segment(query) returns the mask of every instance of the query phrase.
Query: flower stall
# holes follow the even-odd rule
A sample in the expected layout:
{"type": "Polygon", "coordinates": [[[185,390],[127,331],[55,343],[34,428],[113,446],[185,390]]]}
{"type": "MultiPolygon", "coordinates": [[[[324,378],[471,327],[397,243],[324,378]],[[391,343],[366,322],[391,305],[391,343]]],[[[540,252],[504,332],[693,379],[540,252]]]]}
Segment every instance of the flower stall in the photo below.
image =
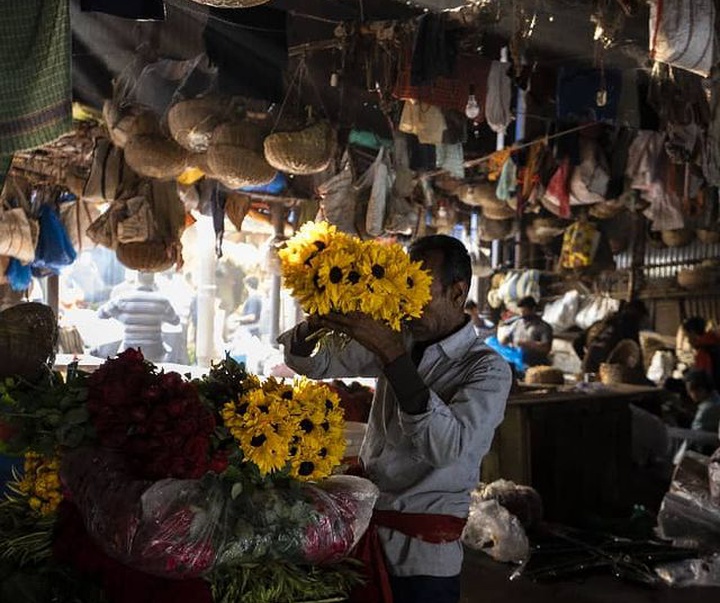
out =
{"type": "Polygon", "coordinates": [[[1,383],[0,411],[6,432],[5,451],[24,455],[24,468],[9,485],[8,498],[0,504],[2,601],[16,589],[30,591],[30,601],[74,601],[81,590],[85,601],[312,601],[342,600],[360,577],[348,555],[368,525],[377,493],[375,485],[360,477],[337,474],[345,453],[344,419],[337,395],[323,384],[301,379],[291,382],[256,377],[229,358],[213,366],[204,377],[191,380],[176,373],[160,371],[138,351],[130,348],[89,374],[71,367],[65,380],[55,372],[34,383],[10,378],[1,383]]]}

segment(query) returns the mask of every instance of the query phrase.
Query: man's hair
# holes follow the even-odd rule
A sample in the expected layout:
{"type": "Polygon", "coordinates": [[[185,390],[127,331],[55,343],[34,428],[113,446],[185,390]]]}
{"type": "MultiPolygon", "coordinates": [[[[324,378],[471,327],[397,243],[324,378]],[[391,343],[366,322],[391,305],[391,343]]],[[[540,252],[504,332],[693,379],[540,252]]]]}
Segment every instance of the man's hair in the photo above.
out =
{"type": "Polygon", "coordinates": [[[249,287],[255,289],[258,287],[259,283],[258,278],[254,276],[250,276],[245,279],[245,284],[249,287]]]}
{"type": "Polygon", "coordinates": [[[478,308],[478,304],[473,300],[472,299],[468,299],[465,304],[464,307],[465,310],[471,310],[476,309],[478,308]]]}
{"type": "Polygon", "coordinates": [[[471,262],[469,254],[463,243],[454,237],[443,235],[429,235],[416,240],[410,245],[409,252],[412,259],[416,261],[424,258],[432,252],[440,252],[443,258],[440,275],[440,281],[444,290],[456,282],[465,282],[470,285],[472,274],[471,262]]]}
{"type": "Polygon", "coordinates": [[[685,332],[689,334],[701,335],[706,332],[706,320],[703,318],[698,316],[694,316],[687,319],[682,323],[682,327],[685,332]]]}
{"type": "Polygon", "coordinates": [[[709,391],[715,390],[715,387],[712,378],[706,371],[698,369],[689,369],[683,376],[684,382],[694,388],[700,388],[709,391]]]}
{"type": "Polygon", "coordinates": [[[526,296],[519,300],[517,304],[518,308],[528,308],[532,310],[537,309],[538,304],[534,297],[530,296],[526,296]]]}

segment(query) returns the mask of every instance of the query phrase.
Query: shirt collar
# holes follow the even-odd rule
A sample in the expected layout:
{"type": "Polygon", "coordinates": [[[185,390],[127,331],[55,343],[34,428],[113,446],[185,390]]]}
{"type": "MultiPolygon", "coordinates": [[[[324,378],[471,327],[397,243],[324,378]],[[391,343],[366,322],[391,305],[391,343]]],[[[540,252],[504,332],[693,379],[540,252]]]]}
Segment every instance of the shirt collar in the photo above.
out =
{"type": "Polygon", "coordinates": [[[449,336],[436,343],[447,357],[453,360],[459,359],[466,355],[470,348],[477,339],[477,334],[471,321],[468,321],[463,327],[449,336]]]}

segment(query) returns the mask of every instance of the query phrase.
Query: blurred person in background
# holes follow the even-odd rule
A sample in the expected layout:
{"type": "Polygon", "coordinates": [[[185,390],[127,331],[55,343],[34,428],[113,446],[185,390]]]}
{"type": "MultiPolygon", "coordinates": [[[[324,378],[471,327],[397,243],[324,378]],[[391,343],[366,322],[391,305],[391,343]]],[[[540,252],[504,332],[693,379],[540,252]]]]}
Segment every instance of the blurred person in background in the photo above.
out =
{"type": "Polygon", "coordinates": [[[716,332],[708,328],[706,319],[698,316],[694,316],[684,321],[682,327],[687,336],[690,344],[695,351],[693,368],[706,372],[711,378],[716,389],[720,387],[720,335],[716,332]]]}
{"type": "Polygon", "coordinates": [[[537,314],[538,303],[531,295],[521,299],[517,304],[520,311],[520,316],[503,336],[501,340],[502,344],[522,349],[524,362],[529,366],[551,365],[550,354],[553,337],[553,328],[537,314]]]}
{"type": "Polygon", "coordinates": [[[163,323],[179,325],[180,318],[167,298],[157,291],[153,273],[138,272],[138,284],[135,290],[123,294],[105,303],[97,312],[99,319],[115,318],[124,325],[124,334],[118,352],[131,348],[139,348],[147,360],[154,362],[164,362],[169,351],[163,343],[162,328],[163,323]]]}

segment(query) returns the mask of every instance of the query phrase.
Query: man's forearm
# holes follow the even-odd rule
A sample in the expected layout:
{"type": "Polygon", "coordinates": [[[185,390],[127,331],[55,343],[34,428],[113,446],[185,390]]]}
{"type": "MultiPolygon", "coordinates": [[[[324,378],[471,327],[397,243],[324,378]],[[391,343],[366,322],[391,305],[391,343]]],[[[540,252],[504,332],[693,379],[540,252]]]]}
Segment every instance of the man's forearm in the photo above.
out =
{"type": "Polygon", "coordinates": [[[393,389],[401,409],[405,413],[414,415],[426,412],[430,394],[429,389],[420,376],[409,354],[405,353],[384,366],[384,373],[393,389]]]}

